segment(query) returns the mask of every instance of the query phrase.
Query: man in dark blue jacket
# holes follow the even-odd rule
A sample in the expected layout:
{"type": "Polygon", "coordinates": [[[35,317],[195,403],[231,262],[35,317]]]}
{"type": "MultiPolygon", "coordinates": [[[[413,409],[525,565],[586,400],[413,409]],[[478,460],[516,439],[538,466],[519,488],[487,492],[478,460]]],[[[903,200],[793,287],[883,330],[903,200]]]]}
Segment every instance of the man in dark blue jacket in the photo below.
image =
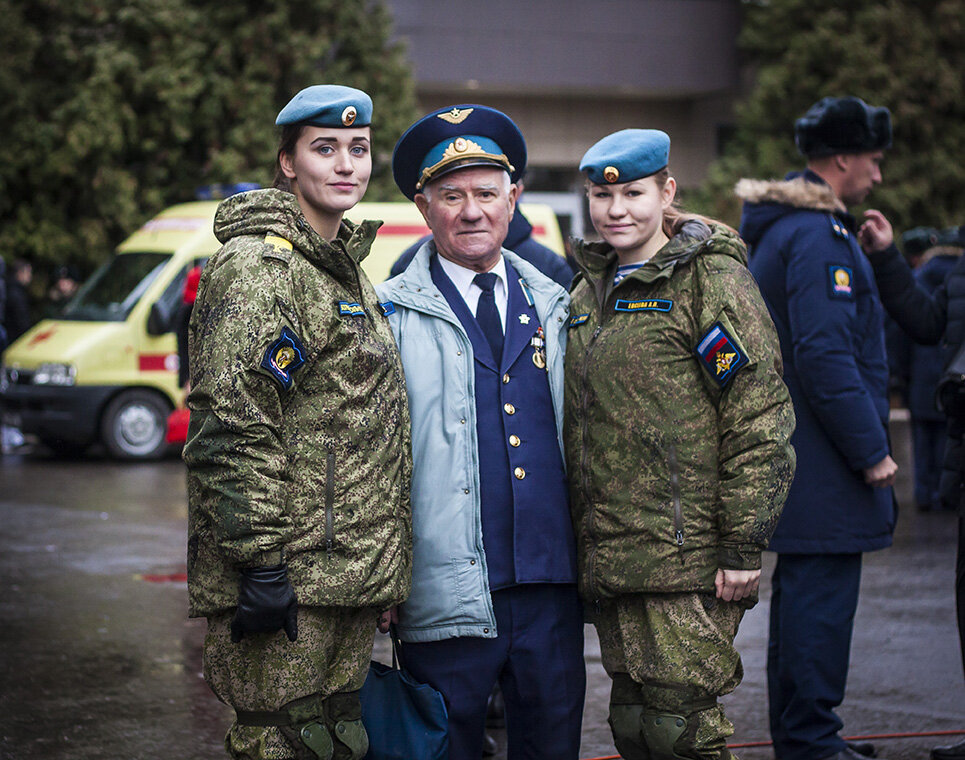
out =
{"type": "MultiPolygon", "coordinates": [[[[882,300],[892,318],[918,342],[932,344],[942,341],[942,358],[946,370],[954,363],[965,343],[965,256],[960,256],[942,283],[931,294],[916,281],[894,244],[891,226],[880,212],[869,210],[859,233],[862,245],[872,264],[882,300]]],[[[955,579],[955,592],[961,653],[965,663],[965,408],[953,394],[943,399],[947,422],[947,434],[940,488],[940,499],[944,507],[958,510],[958,540],[955,579]]],[[[932,760],[965,760],[965,740],[953,744],[934,747],[931,752],[932,760]]],[[[965,248],[965,226],[941,233],[945,242],[958,249],[965,248]]]]}
{"type": "Polygon", "coordinates": [[[850,746],[838,735],[843,724],[834,711],[844,696],[863,553],[891,545],[895,514],[892,486],[897,468],[891,455],[888,437],[888,371],[883,332],[883,315],[871,268],[858,246],[856,224],[846,207],[860,203],[881,179],[879,163],[892,138],[888,109],[870,107],[858,98],[823,98],[794,124],[797,147],[807,158],[807,169],[775,182],[742,180],[736,191],[745,201],[740,233],[751,249],[750,268],[757,279],[781,340],[786,382],[794,402],[797,425],[792,441],[798,457],[796,474],[784,510],[769,547],[778,554],[772,585],[768,673],[770,727],[776,756],[782,760],[850,760],[874,748],[850,746]]]}
{"type": "MultiPolygon", "coordinates": [[[[890,331],[886,328],[886,334],[892,339],[889,350],[893,383],[897,375],[903,388],[907,407],[911,418],[914,465],[914,496],[917,508],[921,511],[944,509],[938,492],[946,437],[946,417],[936,404],[936,392],[944,367],[942,346],[915,341],[895,322],[889,319],[890,331]]],[[[901,234],[903,257],[911,263],[916,256],[919,262],[914,271],[915,282],[927,293],[934,294],[944,282],[962,255],[957,228],[943,231],[925,227],[918,227],[901,234]]],[[[885,309],[890,309],[883,290],[879,283],[879,290],[885,309]]]]}

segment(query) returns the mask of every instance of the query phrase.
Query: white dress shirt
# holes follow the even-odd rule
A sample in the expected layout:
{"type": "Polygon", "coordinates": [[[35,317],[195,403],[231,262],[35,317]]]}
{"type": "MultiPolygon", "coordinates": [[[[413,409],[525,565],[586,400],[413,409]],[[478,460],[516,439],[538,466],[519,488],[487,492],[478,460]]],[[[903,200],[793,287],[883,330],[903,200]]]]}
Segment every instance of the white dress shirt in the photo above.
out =
{"type": "MultiPolygon", "coordinates": [[[[443,270],[453,283],[475,317],[482,289],[472,282],[478,272],[459,265],[439,255],[438,259],[443,270]]],[[[496,264],[489,272],[497,275],[497,280],[494,290],[494,297],[503,328],[504,334],[506,327],[506,314],[508,306],[508,294],[506,268],[504,259],[501,254],[496,264]]]]}

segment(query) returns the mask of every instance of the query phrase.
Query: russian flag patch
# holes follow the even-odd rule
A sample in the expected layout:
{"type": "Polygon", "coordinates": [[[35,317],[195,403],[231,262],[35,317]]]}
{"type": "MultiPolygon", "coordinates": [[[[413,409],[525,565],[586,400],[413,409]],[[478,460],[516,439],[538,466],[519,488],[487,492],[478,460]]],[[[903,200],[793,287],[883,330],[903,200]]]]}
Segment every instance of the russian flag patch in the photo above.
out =
{"type": "Polygon", "coordinates": [[[700,363],[710,376],[722,388],[728,384],[739,369],[748,363],[748,358],[746,354],[721,323],[717,321],[699,342],[694,352],[700,363]]]}

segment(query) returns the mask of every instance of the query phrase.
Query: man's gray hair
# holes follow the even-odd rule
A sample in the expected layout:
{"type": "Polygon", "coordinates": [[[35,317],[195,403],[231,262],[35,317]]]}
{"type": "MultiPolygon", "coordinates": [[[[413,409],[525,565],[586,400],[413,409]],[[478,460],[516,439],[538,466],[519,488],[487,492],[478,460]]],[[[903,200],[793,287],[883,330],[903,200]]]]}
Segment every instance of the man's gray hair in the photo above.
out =
{"type": "MultiPolygon", "coordinates": [[[[431,189],[434,185],[443,181],[447,175],[443,175],[443,176],[425,186],[420,193],[425,196],[426,200],[431,202],[431,189]]],[[[512,184],[509,173],[502,171],[500,173],[503,179],[503,192],[507,195],[512,184]]]]}

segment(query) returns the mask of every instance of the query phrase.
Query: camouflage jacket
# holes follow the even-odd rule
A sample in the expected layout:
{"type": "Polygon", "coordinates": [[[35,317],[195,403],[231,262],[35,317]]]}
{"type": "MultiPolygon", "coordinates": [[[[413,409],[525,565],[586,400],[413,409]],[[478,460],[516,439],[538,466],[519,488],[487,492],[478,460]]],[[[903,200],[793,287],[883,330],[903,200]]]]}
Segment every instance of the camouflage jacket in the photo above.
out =
{"type": "Polygon", "coordinates": [[[310,227],[292,194],[265,189],[231,197],[220,205],[215,220],[215,233],[224,244],[204,268],[189,330],[191,420],[183,457],[188,466],[189,527],[188,568],[191,615],[205,615],[237,605],[238,568],[286,563],[299,605],[390,606],[408,596],[411,564],[411,518],[409,495],[411,472],[410,424],[401,361],[385,315],[359,262],[368,252],[379,222],[343,223],[336,240],[327,243],[310,227]]]}
{"type": "Polygon", "coordinates": [[[581,594],[590,602],[627,593],[693,591],[712,591],[716,569],[757,569],[794,475],[794,453],[789,441],[794,425],[793,407],[782,378],[778,338],[754,280],[746,268],[745,247],[733,231],[692,221],[647,263],[613,287],[616,253],[606,244],[575,244],[574,256],[580,268],[572,294],[565,371],[565,440],[574,526],[577,535],[581,594]]]}

